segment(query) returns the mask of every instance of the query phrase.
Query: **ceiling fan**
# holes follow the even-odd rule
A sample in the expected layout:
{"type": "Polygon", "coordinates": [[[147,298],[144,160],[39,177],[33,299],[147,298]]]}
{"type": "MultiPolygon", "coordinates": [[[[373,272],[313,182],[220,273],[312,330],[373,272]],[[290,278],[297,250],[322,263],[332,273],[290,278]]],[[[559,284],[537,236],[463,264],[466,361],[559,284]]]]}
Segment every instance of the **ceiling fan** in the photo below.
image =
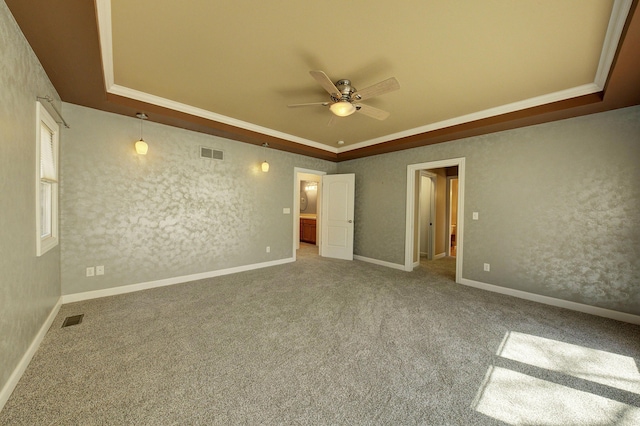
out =
{"type": "Polygon", "coordinates": [[[357,90],[351,85],[351,81],[347,79],[343,79],[339,80],[334,84],[328,76],[322,71],[310,71],[311,76],[330,94],[331,101],[296,104],[287,105],[290,107],[297,107],[319,105],[328,106],[332,113],[341,117],[345,117],[350,115],[357,111],[370,117],[380,120],[385,120],[390,114],[389,112],[360,103],[361,101],[393,91],[397,90],[401,87],[395,77],[390,78],[368,87],[361,90],[357,90]]]}

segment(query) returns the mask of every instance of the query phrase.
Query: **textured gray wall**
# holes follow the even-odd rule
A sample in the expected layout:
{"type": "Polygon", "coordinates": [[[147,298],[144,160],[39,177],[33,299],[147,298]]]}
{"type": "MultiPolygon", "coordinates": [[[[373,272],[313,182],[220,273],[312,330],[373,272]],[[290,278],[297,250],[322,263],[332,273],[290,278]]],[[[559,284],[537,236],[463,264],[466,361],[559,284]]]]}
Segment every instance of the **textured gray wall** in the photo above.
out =
{"type": "Polygon", "coordinates": [[[407,165],[466,156],[466,169],[463,278],[634,314],[640,313],[640,106],[624,109],[471,138],[340,163],[339,173],[356,173],[355,254],[400,264],[404,263],[406,177],[407,165]],[[471,221],[472,211],[479,211],[480,221],[471,221]],[[483,272],[484,262],[491,264],[491,273],[483,272]]]}
{"type": "Polygon", "coordinates": [[[60,296],[60,251],[59,246],[40,257],[36,257],[35,187],[36,181],[36,129],[35,106],[36,96],[59,97],[9,11],[4,1],[0,1],[0,361],[0,389],[4,387],[9,377],[30,345],[60,296]]]}
{"type": "Polygon", "coordinates": [[[140,120],[64,103],[63,108],[66,119],[74,123],[62,142],[61,190],[62,286],[64,295],[169,278],[288,258],[292,257],[293,223],[294,166],[329,172],[338,170],[334,163],[237,142],[149,122],[144,122],[144,139],[150,145],[147,156],[137,156],[133,147],[140,134],[140,120]],[[225,159],[220,162],[198,158],[200,145],[224,151],[225,159]],[[85,277],[85,267],[105,265],[105,276],[85,277]],[[258,171],[265,155],[271,166],[269,173],[258,171]],[[285,207],[291,208],[291,214],[282,214],[285,207]],[[266,254],[265,247],[270,246],[271,252],[266,254]]]}

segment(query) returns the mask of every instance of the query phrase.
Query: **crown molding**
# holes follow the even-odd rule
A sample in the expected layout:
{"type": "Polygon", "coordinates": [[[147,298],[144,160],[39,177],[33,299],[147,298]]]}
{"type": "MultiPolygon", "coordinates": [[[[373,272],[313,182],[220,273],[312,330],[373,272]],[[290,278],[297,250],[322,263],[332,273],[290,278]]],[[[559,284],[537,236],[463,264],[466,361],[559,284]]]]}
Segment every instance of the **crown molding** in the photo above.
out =
{"type": "Polygon", "coordinates": [[[113,94],[232,126],[321,150],[336,155],[400,139],[414,136],[458,125],[511,113],[604,91],[623,32],[624,28],[634,0],[614,0],[611,14],[597,69],[593,83],[583,85],[515,102],[399,132],[338,148],[226,116],[140,91],[115,84],[111,19],[111,0],[95,0],[104,80],[106,91],[113,94]]]}
{"type": "Polygon", "coordinates": [[[589,83],[584,85],[512,103],[457,117],[396,133],[347,146],[339,149],[338,153],[346,152],[379,144],[402,138],[408,137],[441,129],[514,112],[590,94],[597,93],[603,89],[594,83],[589,83]]]}

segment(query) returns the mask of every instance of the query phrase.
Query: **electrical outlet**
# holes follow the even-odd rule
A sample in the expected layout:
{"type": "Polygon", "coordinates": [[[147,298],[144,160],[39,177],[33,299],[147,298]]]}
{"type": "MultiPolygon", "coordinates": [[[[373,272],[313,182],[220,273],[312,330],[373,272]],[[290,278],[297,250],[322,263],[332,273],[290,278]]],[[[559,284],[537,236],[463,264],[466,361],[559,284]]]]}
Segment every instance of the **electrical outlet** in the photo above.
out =
{"type": "Polygon", "coordinates": [[[488,263],[484,263],[484,271],[489,272],[490,270],[490,264],[488,263]]]}
{"type": "Polygon", "coordinates": [[[104,275],[104,265],[99,265],[101,266],[96,266],[96,275],[104,275]]]}
{"type": "Polygon", "coordinates": [[[290,214],[291,211],[290,208],[283,208],[283,214],[290,214]]]}
{"type": "Polygon", "coordinates": [[[270,246],[267,246],[266,249],[266,253],[270,253],[270,246]]]}
{"type": "Polygon", "coordinates": [[[95,268],[93,267],[87,267],[86,270],[86,276],[89,277],[93,277],[95,274],[95,268]]]}

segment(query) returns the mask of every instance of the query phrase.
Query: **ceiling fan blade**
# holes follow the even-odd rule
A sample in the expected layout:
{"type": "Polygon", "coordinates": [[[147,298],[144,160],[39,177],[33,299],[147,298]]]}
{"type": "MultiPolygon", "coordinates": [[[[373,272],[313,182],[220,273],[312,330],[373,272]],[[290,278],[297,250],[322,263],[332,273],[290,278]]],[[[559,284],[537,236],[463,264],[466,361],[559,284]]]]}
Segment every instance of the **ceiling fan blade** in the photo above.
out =
{"type": "Polygon", "coordinates": [[[289,107],[298,107],[311,106],[318,105],[327,106],[332,103],[330,102],[315,102],[311,103],[307,103],[295,104],[286,105],[289,107]]]}
{"type": "Polygon", "coordinates": [[[352,99],[359,101],[367,99],[387,93],[393,91],[398,90],[400,87],[399,83],[395,77],[390,78],[373,85],[357,91],[352,94],[352,99]]]}
{"type": "Polygon", "coordinates": [[[363,104],[356,104],[357,111],[363,114],[376,119],[380,120],[384,120],[389,117],[390,113],[386,111],[373,107],[363,104]]]}
{"type": "Polygon", "coordinates": [[[322,71],[309,71],[310,75],[332,96],[336,98],[340,98],[341,94],[335,85],[327,75],[322,71]]]}

